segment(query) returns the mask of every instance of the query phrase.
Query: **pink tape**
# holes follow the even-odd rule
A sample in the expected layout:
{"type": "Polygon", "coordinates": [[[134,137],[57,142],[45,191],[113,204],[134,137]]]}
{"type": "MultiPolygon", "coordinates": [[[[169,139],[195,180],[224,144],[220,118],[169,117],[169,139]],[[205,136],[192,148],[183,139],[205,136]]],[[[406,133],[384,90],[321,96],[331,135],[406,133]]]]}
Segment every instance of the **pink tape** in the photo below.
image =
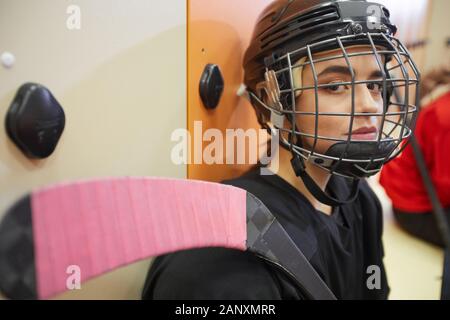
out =
{"type": "Polygon", "coordinates": [[[84,181],[48,187],[32,193],[32,212],[38,297],[44,299],[67,290],[68,266],[75,265],[80,267],[82,282],[117,268],[142,259],[179,250],[200,247],[217,246],[245,250],[246,232],[246,192],[241,189],[220,184],[200,181],[154,178],[115,178],[103,180],[84,181]]]}

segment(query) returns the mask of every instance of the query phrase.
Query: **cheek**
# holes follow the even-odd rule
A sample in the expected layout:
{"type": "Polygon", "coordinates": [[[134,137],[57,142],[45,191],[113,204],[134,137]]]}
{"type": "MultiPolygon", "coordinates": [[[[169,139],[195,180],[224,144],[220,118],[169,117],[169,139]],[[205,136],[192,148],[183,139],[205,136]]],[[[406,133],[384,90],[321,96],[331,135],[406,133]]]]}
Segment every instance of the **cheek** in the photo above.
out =
{"type": "MultiPolygon", "coordinates": [[[[329,94],[319,91],[318,98],[318,113],[347,113],[351,112],[351,95],[343,94],[329,94]]],[[[316,103],[315,94],[313,90],[308,90],[303,93],[296,101],[296,110],[302,112],[316,112],[316,103]]],[[[381,107],[382,109],[382,102],[381,107]]]]}
{"type": "Polygon", "coordinates": [[[301,112],[310,112],[314,110],[314,94],[311,94],[310,90],[305,90],[296,100],[296,111],[301,112]]]}
{"type": "MultiPolygon", "coordinates": [[[[335,116],[319,115],[318,120],[318,135],[334,138],[341,138],[342,133],[349,127],[349,117],[345,116],[335,116]]],[[[346,113],[351,112],[351,107],[349,105],[348,99],[342,97],[326,95],[319,95],[319,107],[318,109],[319,113],[339,113],[341,112],[346,113]]],[[[308,112],[313,113],[316,111],[315,104],[315,96],[313,92],[306,92],[297,99],[296,110],[300,112],[308,112]]],[[[311,115],[296,115],[296,124],[299,131],[310,134],[314,134],[315,128],[315,114],[311,115]]]]}
{"type": "MultiPolygon", "coordinates": [[[[319,115],[318,120],[318,127],[317,134],[322,137],[339,139],[343,139],[343,133],[348,130],[349,122],[349,117],[341,116],[333,116],[319,115]]],[[[315,115],[296,115],[296,121],[297,131],[306,134],[314,136],[315,134],[315,115]]],[[[342,110],[348,107],[346,102],[344,101],[338,103],[334,100],[332,104],[323,96],[321,100],[319,97],[319,112],[349,112],[349,110],[342,110]]],[[[315,112],[315,100],[313,95],[309,96],[305,95],[300,97],[297,101],[296,110],[302,112],[315,112]]],[[[324,153],[336,142],[334,141],[322,139],[318,139],[315,148],[315,152],[324,153]]],[[[310,149],[314,144],[314,139],[310,137],[302,137],[303,145],[310,149]]]]}

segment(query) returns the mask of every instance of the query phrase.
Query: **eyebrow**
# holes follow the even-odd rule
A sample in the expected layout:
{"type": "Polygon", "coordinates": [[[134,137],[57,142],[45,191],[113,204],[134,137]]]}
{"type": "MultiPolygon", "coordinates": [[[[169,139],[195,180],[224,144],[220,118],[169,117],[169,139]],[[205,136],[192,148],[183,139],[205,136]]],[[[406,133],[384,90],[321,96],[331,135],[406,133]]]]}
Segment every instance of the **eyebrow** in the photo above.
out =
{"type": "MultiPolygon", "coordinates": [[[[334,73],[342,74],[344,75],[351,76],[351,72],[347,66],[343,66],[333,65],[335,66],[330,66],[324,69],[318,76],[319,77],[329,74],[334,73]]],[[[375,70],[370,74],[369,79],[378,78],[383,78],[383,74],[381,70],[375,70]]]]}

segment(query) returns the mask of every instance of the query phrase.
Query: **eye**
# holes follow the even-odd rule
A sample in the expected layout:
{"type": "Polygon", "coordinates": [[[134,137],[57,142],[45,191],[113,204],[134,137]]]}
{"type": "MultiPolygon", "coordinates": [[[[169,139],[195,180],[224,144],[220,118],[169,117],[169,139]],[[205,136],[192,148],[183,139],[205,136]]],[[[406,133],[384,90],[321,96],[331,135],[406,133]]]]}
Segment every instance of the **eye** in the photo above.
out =
{"type": "Polygon", "coordinates": [[[346,85],[342,84],[341,85],[342,81],[336,81],[328,83],[329,86],[326,87],[326,91],[327,90],[334,93],[339,93],[344,92],[344,91],[349,89],[350,88],[346,85]]]}
{"type": "Polygon", "coordinates": [[[373,93],[381,94],[383,90],[383,85],[381,81],[379,82],[377,82],[367,83],[367,87],[369,90],[375,92],[373,93]]]}

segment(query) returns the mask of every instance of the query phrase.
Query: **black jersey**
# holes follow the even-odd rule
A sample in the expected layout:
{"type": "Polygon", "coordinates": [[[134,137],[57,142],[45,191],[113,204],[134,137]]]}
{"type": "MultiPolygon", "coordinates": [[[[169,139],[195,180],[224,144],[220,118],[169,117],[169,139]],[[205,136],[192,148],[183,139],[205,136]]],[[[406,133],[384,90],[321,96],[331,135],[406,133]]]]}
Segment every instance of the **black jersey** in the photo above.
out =
{"type": "MultiPolygon", "coordinates": [[[[386,299],[389,291],[383,263],[382,228],[382,210],[378,199],[365,181],[361,182],[359,195],[353,203],[334,208],[331,215],[317,211],[305,197],[294,187],[277,175],[260,175],[258,170],[254,170],[239,178],[222,182],[247,190],[259,198],[275,216],[318,273],[338,299],[386,299]]],[[[304,299],[301,290],[292,279],[281,270],[257,257],[253,253],[223,248],[198,248],[168,254],[155,258],[147,276],[142,296],[145,299],[304,299]]],[[[338,198],[345,199],[350,192],[350,187],[344,178],[332,176],[327,188],[329,193],[338,198]]]]}

